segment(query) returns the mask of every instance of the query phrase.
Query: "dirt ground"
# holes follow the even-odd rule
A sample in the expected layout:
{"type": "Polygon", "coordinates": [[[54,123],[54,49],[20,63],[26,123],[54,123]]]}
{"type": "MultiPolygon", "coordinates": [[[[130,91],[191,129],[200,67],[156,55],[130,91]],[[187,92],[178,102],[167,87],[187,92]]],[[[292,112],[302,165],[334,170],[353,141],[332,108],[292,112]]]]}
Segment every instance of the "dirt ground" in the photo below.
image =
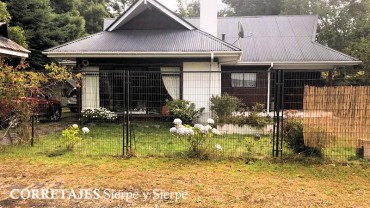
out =
{"type": "MultiPolygon", "coordinates": [[[[252,164],[246,164],[240,161],[234,162],[196,161],[192,160],[174,159],[137,158],[129,159],[101,158],[48,158],[43,156],[30,158],[18,157],[0,156],[0,207],[64,207],[68,206],[79,207],[369,207],[370,201],[370,168],[360,165],[319,165],[285,164],[265,162],[256,162],[252,164]],[[12,199],[10,193],[14,190],[24,190],[33,190],[65,190],[68,196],[73,191],[77,193],[82,190],[92,191],[99,189],[100,198],[90,199],[81,199],[69,198],[61,199],[60,194],[58,199],[12,199]],[[137,193],[138,197],[126,200],[129,193],[137,193]],[[176,200],[176,193],[182,194],[180,199],[176,200]],[[104,196],[104,190],[112,195],[104,196]],[[112,199],[114,193],[118,193],[117,197],[112,199]],[[143,194],[148,192],[146,201],[143,194]]],[[[17,198],[21,194],[14,192],[17,198]]]]}

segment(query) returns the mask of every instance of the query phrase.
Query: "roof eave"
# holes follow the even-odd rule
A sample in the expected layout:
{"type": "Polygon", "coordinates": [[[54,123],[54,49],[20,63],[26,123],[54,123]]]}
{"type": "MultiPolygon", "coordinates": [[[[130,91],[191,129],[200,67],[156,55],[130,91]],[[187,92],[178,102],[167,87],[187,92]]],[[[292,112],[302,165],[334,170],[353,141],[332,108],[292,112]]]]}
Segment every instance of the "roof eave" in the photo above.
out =
{"type": "Polygon", "coordinates": [[[198,58],[219,57],[234,57],[239,59],[243,51],[215,51],[213,52],[42,52],[46,55],[51,58],[180,58],[198,58]]]}
{"type": "Polygon", "coordinates": [[[29,53],[31,52],[27,50],[27,52],[12,50],[4,48],[0,48],[0,54],[4,54],[12,56],[22,57],[24,58],[28,58],[28,53],[29,53]]]}
{"type": "Polygon", "coordinates": [[[288,62],[280,61],[274,62],[276,61],[254,62],[238,62],[237,65],[244,66],[269,66],[273,63],[274,69],[288,69],[286,70],[293,69],[333,69],[337,67],[350,66],[355,66],[359,65],[363,62],[362,61],[354,60],[352,61],[313,61],[293,62],[295,61],[288,62]]]}

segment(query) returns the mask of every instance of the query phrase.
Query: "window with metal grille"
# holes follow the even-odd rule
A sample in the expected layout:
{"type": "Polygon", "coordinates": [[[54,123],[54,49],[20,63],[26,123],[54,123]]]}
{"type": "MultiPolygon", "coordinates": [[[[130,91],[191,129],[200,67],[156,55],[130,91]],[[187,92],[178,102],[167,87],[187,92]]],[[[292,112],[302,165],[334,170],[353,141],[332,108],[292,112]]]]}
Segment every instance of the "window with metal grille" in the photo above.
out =
{"type": "Polygon", "coordinates": [[[255,73],[232,73],[231,76],[231,83],[232,87],[241,87],[250,88],[257,87],[257,74],[255,73]]]}

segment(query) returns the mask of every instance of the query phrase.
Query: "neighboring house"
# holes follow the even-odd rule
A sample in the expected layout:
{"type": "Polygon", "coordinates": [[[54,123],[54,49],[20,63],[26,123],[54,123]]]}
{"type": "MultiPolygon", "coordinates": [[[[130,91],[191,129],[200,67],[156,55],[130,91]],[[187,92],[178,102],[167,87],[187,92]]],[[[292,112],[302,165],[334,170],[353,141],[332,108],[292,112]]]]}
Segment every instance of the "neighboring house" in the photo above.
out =
{"type": "Polygon", "coordinates": [[[9,39],[8,32],[7,24],[4,22],[0,22],[0,58],[5,57],[20,57],[27,58],[30,51],[21,46],[13,41],[9,39]]]}
{"type": "MultiPolygon", "coordinates": [[[[156,96],[150,86],[163,85],[168,94],[167,98],[188,100],[194,102],[197,107],[205,107],[208,113],[209,99],[212,95],[219,95],[225,92],[237,95],[243,94],[242,99],[250,105],[254,102],[263,102],[269,106],[271,96],[267,88],[270,78],[268,71],[280,69],[284,70],[297,69],[304,70],[318,76],[313,70],[329,70],[338,67],[359,65],[361,61],[315,42],[317,23],[317,16],[310,15],[300,16],[279,16],[233,17],[217,18],[217,2],[213,0],[201,0],[201,17],[184,19],[178,16],[156,1],[152,0],[139,0],[124,13],[116,19],[105,19],[104,31],[49,49],[44,52],[48,57],[76,60],[77,64],[86,74],[82,91],[82,108],[103,106],[118,111],[122,104],[120,100],[123,78],[118,74],[110,78],[104,75],[104,71],[121,70],[128,70],[132,72],[131,78],[134,89],[139,90],[138,94],[152,91],[153,95],[139,98],[147,102],[138,102],[132,106],[138,109],[148,107],[148,99],[164,102],[165,96],[156,96]],[[137,71],[156,71],[168,74],[166,76],[146,76],[143,80],[137,71]],[[247,95],[257,92],[264,94],[255,100],[247,95]],[[188,73],[197,71],[212,72],[207,74],[188,73]],[[231,72],[224,76],[216,72],[231,72]],[[247,86],[238,86],[238,83],[248,83],[247,86]],[[174,72],[183,72],[182,76],[174,72]],[[259,82],[263,79],[269,81],[259,82]]],[[[291,108],[298,108],[301,106],[291,106],[291,108]]]]}

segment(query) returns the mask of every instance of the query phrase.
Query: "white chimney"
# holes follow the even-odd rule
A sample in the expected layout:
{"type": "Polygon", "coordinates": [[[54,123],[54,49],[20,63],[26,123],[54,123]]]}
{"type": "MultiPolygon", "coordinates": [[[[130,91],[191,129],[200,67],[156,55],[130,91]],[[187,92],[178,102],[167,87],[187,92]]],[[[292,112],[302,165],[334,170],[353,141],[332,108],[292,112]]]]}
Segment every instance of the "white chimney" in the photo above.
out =
{"type": "Polygon", "coordinates": [[[218,9],[217,4],[218,4],[217,0],[200,0],[200,30],[201,30],[210,34],[216,37],[217,37],[217,17],[218,9]]]}

